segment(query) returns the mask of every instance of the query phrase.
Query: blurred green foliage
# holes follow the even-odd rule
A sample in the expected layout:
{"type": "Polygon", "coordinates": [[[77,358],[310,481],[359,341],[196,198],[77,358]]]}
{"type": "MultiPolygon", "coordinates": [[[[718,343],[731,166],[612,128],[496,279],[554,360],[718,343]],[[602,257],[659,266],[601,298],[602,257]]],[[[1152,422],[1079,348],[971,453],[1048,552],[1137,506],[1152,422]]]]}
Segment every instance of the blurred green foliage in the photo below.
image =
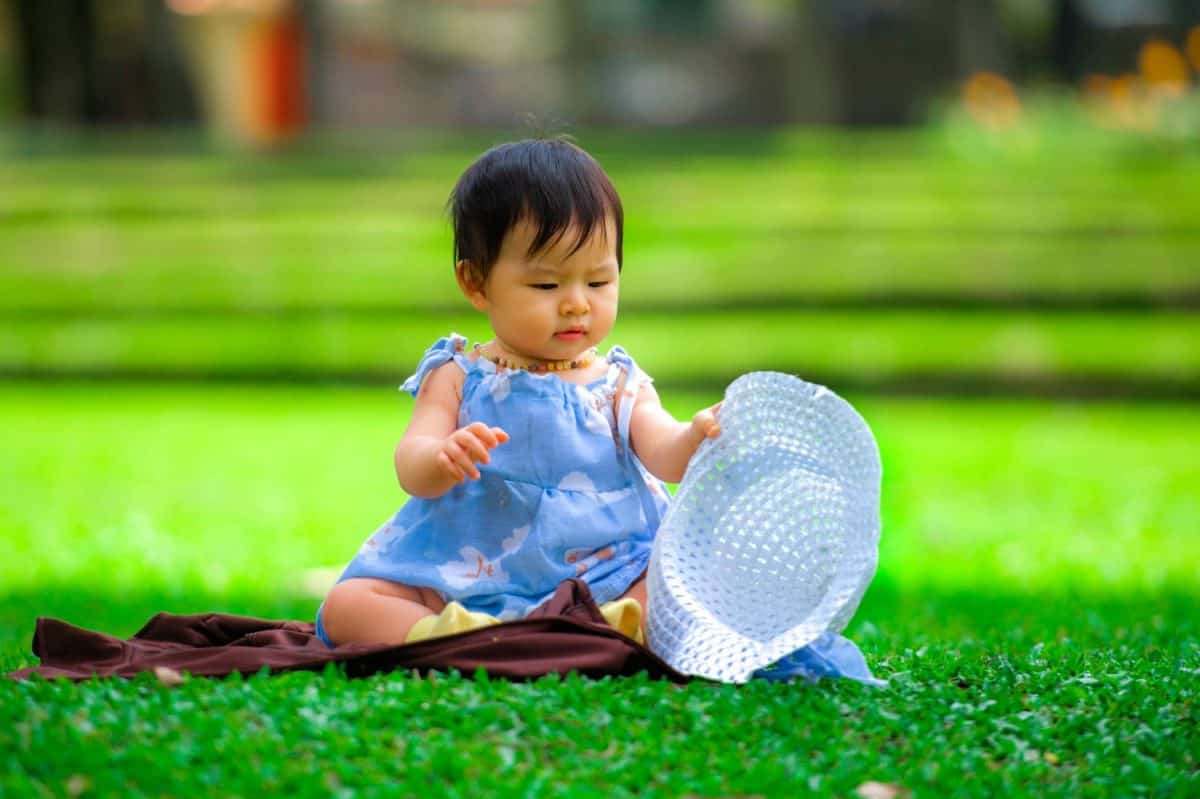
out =
{"type": "MultiPolygon", "coordinates": [[[[829,379],[888,380],[934,374],[980,376],[1011,389],[1020,379],[1159,381],[1150,393],[1194,395],[1200,364],[1194,305],[1200,302],[1200,160],[1140,138],[1089,129],[1071,120],[998,134],[950,118],[937,128],[909,132],[597,133],[577,137],[608,167],[623,196],[627,217],[621,315],[611,342],[626,345],[659,375],[711,387],[751,368],[772,368],[829,379]],[[1177,309],[1169,314],[1146,313],[1162,304],[1177,309]]],[[[10,374],[85,372],[400,379],[429,342],[453,329],[486,339],[486,327],[459,296],[450,265],[451,238],[443,204],[457,175],[483,148],[511,137],[411,132],[381,146],[368,139],[311,140],[289,156],[201,153],[185,140],[3,138],[11,157],[0,163],[0,314],[0,368],[10,374]]]]}
{"type": "MultiPolygon", "coordinates": [[[[627,308],[889,294],[966,292],[987,296],[1111,292],[1158,296],[1200,287],[1200,231],[1195,222],[1200,204],[1200,161],[1165,155],[1126,160],[1099,151],[1035,157],[961,157],[931,134],[838,134],[761,133],[727,137],[579,136],[612,173],[626,205],[627,222],[624,300],[627,308]]],[[[262,158],[207,156],[45,155],[0,161],[0,307],[286,307],[339,306],[442,307],[460,304],[450,268],[450,232],[442,208],[457,174],[495,137],[361,152],[319,149],[306,157],[262,158]]]]}
{"type": "MultiPolygon", "coordinates": [[[[1032,312],[890,311],[865,312],[772,309],[670,313],[660,311],[622,314],[607,342],[625,347],[664,385],[721,386],[746,370],[771,369],[791,372],[807,378],[880,381],[906,376],[978,378],[1003,383],[1103,380],[1108,384],[1166,381],[1181,391],[1200,392],[1200,316],[1192,314],[1074,313],[1057,317],[1032,312]]],[[[18,374],[159,374],[198,378],[331,379],[397,383],[411,373],[433,339],[456,331],[477,342],[490,339],[486,316],[465,310],[455,313],[412,312],[319,314],[277,318],[164,315],[145,318],[17,319],[0,326],[0,364],[18,374]]]]}

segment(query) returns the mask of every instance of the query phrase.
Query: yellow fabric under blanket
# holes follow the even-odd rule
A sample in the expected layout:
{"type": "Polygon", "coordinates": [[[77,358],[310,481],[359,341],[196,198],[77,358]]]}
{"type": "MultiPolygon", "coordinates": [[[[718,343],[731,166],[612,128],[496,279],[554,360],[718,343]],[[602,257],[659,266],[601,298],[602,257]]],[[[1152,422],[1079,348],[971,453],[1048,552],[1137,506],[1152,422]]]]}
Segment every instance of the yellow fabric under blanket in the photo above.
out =
{"type": "MultiPolygon", "coordinates": [[[[498,619],[486,613],[470,611],[456,601],[450,601],[440,613],[423,617],[414,624],[406,638],[406,643],[439,637],[500,623],[498,619]]],[[[642,629],[643,610],[637,600],[630,596],[622,599],[608,602],[600,606],[600,611],[611,626],[639,643],[644,644],[642,629]]]]}

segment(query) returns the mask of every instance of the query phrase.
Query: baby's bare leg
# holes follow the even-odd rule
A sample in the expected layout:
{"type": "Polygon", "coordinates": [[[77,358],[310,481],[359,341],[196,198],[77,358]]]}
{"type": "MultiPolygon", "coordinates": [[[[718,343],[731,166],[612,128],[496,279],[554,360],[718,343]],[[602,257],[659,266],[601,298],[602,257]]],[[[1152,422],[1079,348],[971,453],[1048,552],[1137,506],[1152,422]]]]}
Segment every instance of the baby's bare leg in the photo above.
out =
{"type": "Polygon", "coordinates": [[[412,626],[421,618],[440,612],[446,604],[433,589],[410,586],[383,579],[369,578],[353,578],[337,584],[326,597],[321,613],[325,633],[335,645],[351,643],[374,643],[403,644],[412,626]]]}
{"type": "Polygon", "coordinates": [[[642,607],[642,619],[641,626],[644,638],[646,634],[645,626],[647,610],[648,606],[646,582],[647,572],[644,571],[637,581],[634,582],[627,591],[620,599],[631,597],[635,598],[642,607]]]}

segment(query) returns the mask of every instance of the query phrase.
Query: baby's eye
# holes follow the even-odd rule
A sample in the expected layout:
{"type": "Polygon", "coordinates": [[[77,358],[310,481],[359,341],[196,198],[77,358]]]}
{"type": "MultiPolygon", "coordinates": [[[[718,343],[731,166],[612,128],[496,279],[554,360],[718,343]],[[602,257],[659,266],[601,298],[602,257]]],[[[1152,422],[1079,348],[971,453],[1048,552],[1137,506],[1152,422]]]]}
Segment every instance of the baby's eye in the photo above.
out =
{"type": "Polygon", "coordinates": [[[590,287],[597,288],[607,285],[610,281],[599,281],[597,282],[590,282],[589,285],[590,287]]]}
{"type": "Polygon", "coordinates": [[[557,284],[549,283],[541,283],[537,284],[531,284],[533,288],[544,290],[552,290],[557,288],[557,284]]]}

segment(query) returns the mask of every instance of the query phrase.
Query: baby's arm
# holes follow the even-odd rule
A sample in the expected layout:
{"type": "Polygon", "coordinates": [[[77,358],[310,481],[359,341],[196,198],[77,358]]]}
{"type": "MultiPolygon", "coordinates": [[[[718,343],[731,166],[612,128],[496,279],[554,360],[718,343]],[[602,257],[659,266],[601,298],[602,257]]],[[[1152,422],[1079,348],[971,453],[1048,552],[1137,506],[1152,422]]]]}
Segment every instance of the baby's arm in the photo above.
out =
{"type": "Polygon", "coordinates": [[[682,478],[689,460],[706,437],[715,437],[720,431],[715,415],[720,403],[698,412],[690,422],[678,422],[663,408],[654,387],[648,383],[643,385],[636,398],[630,425],[631,445],[636,455],[653,475],[667,482],[679,482],[682,478]]]}
{"type": "Polygon", "coordinates": [[[489,463],[489,450],[508,440],[506,432],[498,427],[489,427],[479,421],[457,429],[458,412],[461,401],[462,372],[451,362],[433,370],[422,383],[417,394],[412,419],[397,445],[395,452],[395,470],[400,485],[411,496],[426,498],[439,497],[468,478],[477,479],[480,474],[474,463],[489,463]]]}

